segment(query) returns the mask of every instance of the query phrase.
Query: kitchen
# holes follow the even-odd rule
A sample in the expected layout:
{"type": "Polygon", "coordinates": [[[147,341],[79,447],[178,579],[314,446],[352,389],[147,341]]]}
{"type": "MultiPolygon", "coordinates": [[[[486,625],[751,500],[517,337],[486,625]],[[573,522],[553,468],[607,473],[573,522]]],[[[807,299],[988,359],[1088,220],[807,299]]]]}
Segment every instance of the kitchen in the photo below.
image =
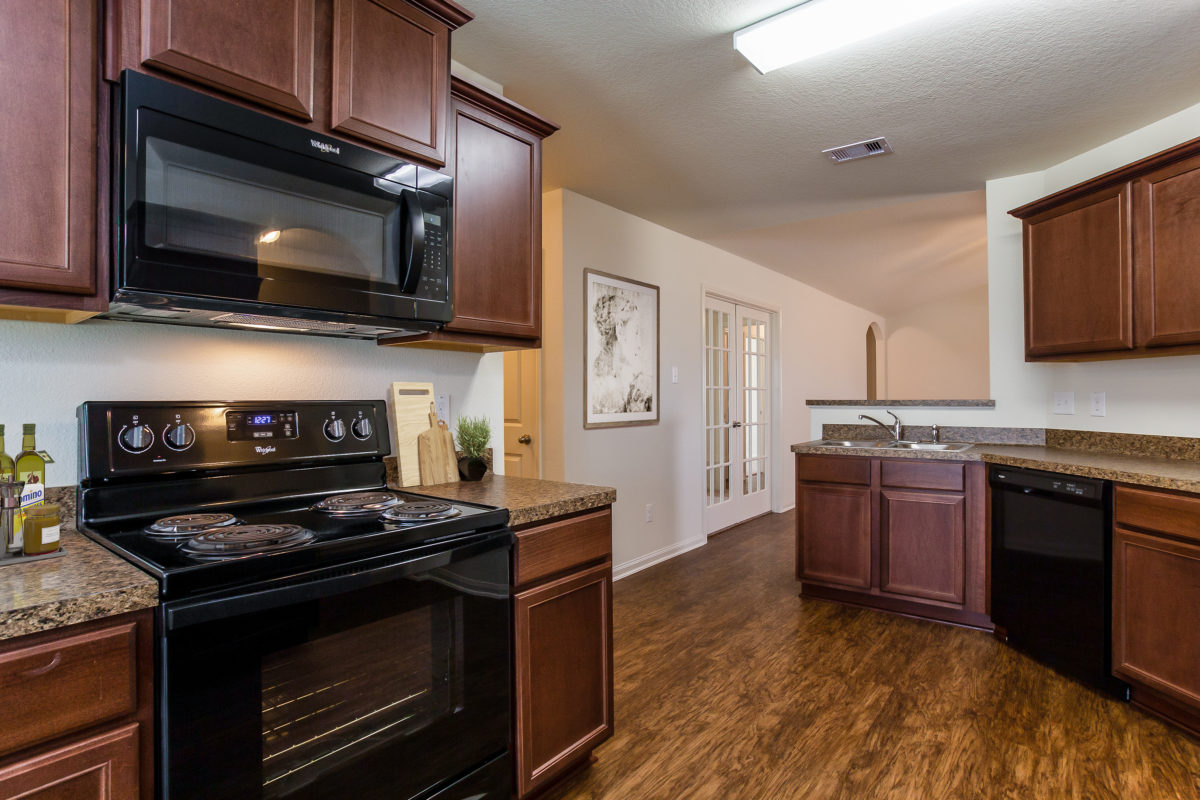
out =
{"type": "MultiPolygon", "coordinates": [[[[622,717],[622,593],[655,570],[632,575],[635,568],[690,558],[733,540],[717,536],[706,549],[697,471],[704,458],[695,388],[701,381],[694,329],[706,284],[779,305],[789,340],[827,343],[826,354],[787,352],[780,393],[790,407],[776,436],[775,512],[786,512],[794,483],[789,445],[822,437],[822,424],[852,423],[859,410],[801,406],[809,399],[863,396],[862,334],[876,315],[736,256],[654,225],[567,186],[541,197],[544,258],[542,348],[547,400],[543,413],[544,476],[616,488],[621,501],[614,504],[612,562],[620,580],[614,586],[617,735],[612,748],[598,747],[597,773],[621,763],[622,728],[632,733],[637,719],[622,717]],[[585,268],[606,269],[662,287],[662,418],[658,426],[585,431],[580,422],[582,333],[576,317],[585,268]],[[678,364],[680,384],[670,384],[670,367],[678,364]],[[653,503],[655,519],[643,521],[643,509],[653,503]]],[[[50,486],[70,485],[78,475],[76,406],[87,400],[158,400],[379,398],[391,382],[429,380],[452,398],[451,415],[485,415],[496,432],[503,427],[501,356],[255,332],[97,321],[73,326],[13,321],[3,324],[4,363],[23,378],[20,400],[5,405],[9,425],[38,420],[38,444],[59,459],[50,469],[50,486]]],[[[1051,364],[1024,361],[1021,224],[1006,212],[1025,203],[1193,138],[1195,111],[1174,112],[1196,100],[1181,93],[1173,106],[1109,121],[1086,143],[1038,154],[1027,169],[993,173],[1017,177],[994,180],[987,186],[989,347],[993,410],[897,409],[906,424],[966,427],[1081,428],[1174,436],[1197,435],[1188,399],[1195,394],[1187,357],[1051,364]],[[1085,413],[1053,417],[1048,408],[1053,392],[1072,392],[1085,400],[1092,391],[1108,391],[1108,416],[1098,420],[1085,413]]],[[[459,55],[458,42],[470,42],[472,26],[501,27],[521,10],[500,4],[471,9],[478,17],[454,33],[455,57],[497,80],[509,77],[471,48],[459,55]]],[[[512,95],[565,127],[546,140],[547,158],[557,136],[567,133],[565,103],[537,102],[536,92],[514,90],[512,95]]],[[[318,64],[329,63],[328,4],[318,4],[318,64]]],[[[178,64],[145,68],[193,87],[212,84],[188,78],[178,64]]],[[[649,780],[641,794],[626,784],[624,796],[666,796],[649,780]]],[[[779,9],[766,9],[728,27],[728,33],[779,9]]],[[[781,560],[791,561],[793,545],[789,537],[779,542],[781,560]]],[[[493,40],[494,53],[513,52],[499,40],[493,40]]],[[[795,599],[794,580],[781,597],[795,599]]],[[[1195,765],[1195,749],[1179,751],[1195,765]]],[[[868,160],[842,169],[872,166],[868,160]]],[[[318,105],[330,100],[314,91],[318,105]]],[[[718,47],[729,50],[724,32],[718,47]]]]}

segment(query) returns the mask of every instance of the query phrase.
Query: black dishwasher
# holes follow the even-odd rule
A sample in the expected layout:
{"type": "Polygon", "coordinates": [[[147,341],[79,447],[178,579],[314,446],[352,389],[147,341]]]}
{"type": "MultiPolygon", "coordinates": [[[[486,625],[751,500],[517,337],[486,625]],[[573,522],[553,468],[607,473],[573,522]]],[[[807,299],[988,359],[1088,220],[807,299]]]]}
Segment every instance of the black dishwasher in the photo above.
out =
{"type": "Polygon", "coordinates": [[[1069,676],[1102,690],[1127,699],[1128,686],[1111,675],[1111,559],[1112,491],[1110,482],[1047,472],[993,465],[988,473],[992,496],[991,619],[1009,644],[1069,676]]]}

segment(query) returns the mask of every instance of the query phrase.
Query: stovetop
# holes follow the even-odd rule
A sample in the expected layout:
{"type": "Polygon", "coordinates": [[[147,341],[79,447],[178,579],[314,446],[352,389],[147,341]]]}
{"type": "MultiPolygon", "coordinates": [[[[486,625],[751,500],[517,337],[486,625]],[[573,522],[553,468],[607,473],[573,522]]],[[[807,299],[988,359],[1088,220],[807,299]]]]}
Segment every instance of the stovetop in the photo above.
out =
{"type": "MultiPolygon", "coordinates": [[[[165,516],[212,511],[208,509],[177,508],[170,512],[83,524],[81,529],[86,535],[132,561],[159,579],[164,598],[200,592],[383,554],[401,554],[409,550],[423,550],[486,529],[505,526],[508,516],[507,510],[428,497],[405,492],[393,492],[402,501],[396,509],[430,503],[449,506],[456,514],[452,518],[415,522],[397,522],[383,519],[379,512],[356,515],[335,515],[311,509],[322,496],[227,505],[219,509],[246,525],[294,525],[313,533],[313,540],[276,551],[219,558],[187,552],[188,536],[173,537],[146,533],[146,528],[165,516]]],[[[343,493],[330,492],[327,498],[343,493]]]]}

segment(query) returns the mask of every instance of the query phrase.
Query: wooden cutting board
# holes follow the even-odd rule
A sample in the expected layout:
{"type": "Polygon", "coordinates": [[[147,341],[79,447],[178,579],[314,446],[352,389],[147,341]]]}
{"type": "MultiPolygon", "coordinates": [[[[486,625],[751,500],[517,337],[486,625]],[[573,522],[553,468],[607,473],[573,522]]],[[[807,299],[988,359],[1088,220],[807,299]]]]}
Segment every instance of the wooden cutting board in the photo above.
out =
{"type": "Polygon", "coordinates": [[[445,422],[438,419],[431,404],[428,415],[429,429],[420,433],[418,439],[419,468],[422,485],[431,485],[460,481],[457,466],[457,459],[452,435],[445,422]]]}
{"type": "Polygon", "coordinates": [[[430,429],[430,409],[434,399],[433,383],[424,382],[393,382],[388,395],[393,435],[393,453],[398,461],[401,487],[417,486],[422,483],[419,464],[418,437],[421,433],[430,429]]]}

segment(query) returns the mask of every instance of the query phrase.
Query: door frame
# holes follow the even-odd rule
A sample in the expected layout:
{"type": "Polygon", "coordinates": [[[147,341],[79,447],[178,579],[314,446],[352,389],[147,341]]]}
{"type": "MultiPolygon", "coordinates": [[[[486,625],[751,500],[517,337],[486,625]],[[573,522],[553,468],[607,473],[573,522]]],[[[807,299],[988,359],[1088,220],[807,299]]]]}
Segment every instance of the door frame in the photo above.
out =
{"type": "MultiPolygon", "coordinates": [[[[783,311],[780,306],[703,282],[697,317],[700,323],[696,338],[697,346],[698,381],[695,392],[699,401],[697,418],[702,430],[705,417],[705,301],[710,298],[762,311],[769,315],[769,334],[772,346],[768,357],[770,379],[768,425],[773,434],[769,439],[769,459],[773,467],[768,475],[769,507],[771,512],[783,512],[782,462],[784,451],[781,426],[782,414],[782,325],[783,311]]],[[[693,476],[696,486],[704,486],[705,470],[703,446],[693,476]]],[[[707,504],[703,490],[700,497],[702,529],[707,530],[707,504]]]]}

